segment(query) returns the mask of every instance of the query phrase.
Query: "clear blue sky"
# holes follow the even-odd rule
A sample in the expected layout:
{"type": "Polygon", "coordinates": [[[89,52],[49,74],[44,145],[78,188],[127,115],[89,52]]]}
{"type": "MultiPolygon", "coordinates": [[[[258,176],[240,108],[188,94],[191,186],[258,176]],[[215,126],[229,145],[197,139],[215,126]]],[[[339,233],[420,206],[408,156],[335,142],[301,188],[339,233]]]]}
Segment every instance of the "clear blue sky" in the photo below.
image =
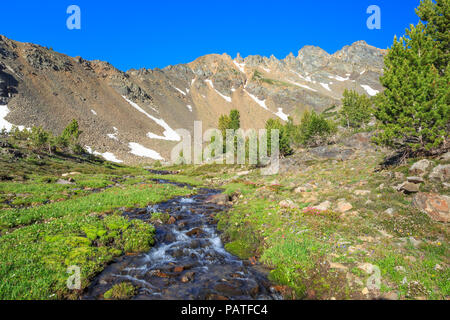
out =
{"type": "Polygon", "coordinates": [[[391,45],[394,35],[403,35],[406,28],[412,23],[416,24],[419,20],[414,11],[421,0],[239,0],[120,0],[43,0],[37,1],[15,0],[2,2],[0,6],[0,33],[15,40],[40,44],[71,56],[81,56],[86,59],[98,59],[108,61],[120,69],[164,67],[168,65],[193,61],[199,56],[211,53],[228,53],[234,58],[239,51],[242,56],[257,54],[268,56],[273,54],[278,58],[283,58],[292,52],[296,55],[299,49],[305,45],[316,45],[332,53],[358,40],[363,40],[372,45],[385,49],[391,45]],[[81,30],[68,30],[66,26],[66,9],[71,3],[81,7],[81,30]],[[369,15],[365,12],[369,5],[378,5],[381,9],[381,30],[370,30],[365,26],[369,15]]]}

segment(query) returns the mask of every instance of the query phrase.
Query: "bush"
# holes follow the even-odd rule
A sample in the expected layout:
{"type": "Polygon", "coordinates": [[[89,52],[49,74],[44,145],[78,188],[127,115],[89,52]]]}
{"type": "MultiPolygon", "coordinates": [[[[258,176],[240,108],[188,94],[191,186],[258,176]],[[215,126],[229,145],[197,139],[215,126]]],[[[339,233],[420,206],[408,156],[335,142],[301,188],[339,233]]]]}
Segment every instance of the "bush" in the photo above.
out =
{"type": "Polygon", "coordinates": [[[345,90],[343,94],[342,104],[343,104],[342,108],[339,113],[340,118],[343,126],[345,126],[348,128],[355,128],[364,127],[370,120],[372,113],[372,109],[371,102],[370,98],[365,95],[359,95],[356,91],[350,90],[345,90]]]}
{"type": "Polygon", "coordinates": [[[39,150],[40,149],[45,146],[49,148],[49,150],[51,149],[50,145],[50,141],[52,137],[51,133],[43,129],[41,126],[37,127],[33,126],[31,130],[30,140],[35,149],[39,150]]]}
{"type": "Polygon", "coordinates": [[[306,111],[303,115],[300,124],[296,128],[293,139],[295,142],[305,146],[316,146],[327,142],[331,135],[337,131],[337,127],[331,120],[327,120],[323,115],[318,114],[314,111],[306,111]]]}
{"type": "Polygon", "coordinates": [[[279,130],[279,150],[281,156],[287,156],[292,154],[293,150],[291,147],[291,139],[289,133],[290,128],[286,125],[283,125],[279,119],[274,119],[270,118],[272,119],[268,119],[265,125],[265,129],[267,130],[267,149],[270,156],[271,152],[271,130],[279,130]]]}

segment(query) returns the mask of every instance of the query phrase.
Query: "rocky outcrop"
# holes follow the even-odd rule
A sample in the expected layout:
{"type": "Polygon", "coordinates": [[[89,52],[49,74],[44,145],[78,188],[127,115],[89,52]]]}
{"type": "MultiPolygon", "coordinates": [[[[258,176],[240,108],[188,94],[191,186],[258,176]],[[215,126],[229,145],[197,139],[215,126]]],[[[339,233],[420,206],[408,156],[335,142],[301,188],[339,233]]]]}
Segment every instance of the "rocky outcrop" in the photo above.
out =
{"type": "Polygon", "coordinates": [[[426,175],[429,171],[430,167],[432,166],[432,162],[426,159],[424,159],[415,163],[410,167],[409,172],[412,174],[422,176],[426,175]]]}
{"type": "Polygon", "coordinates": [[[443,222],[450,222],[450,197],[448,196],[429,193],[418,193],[413,200],[413,205],[423,212],[427,214],[430,218],[436,221],[443,222]]]}

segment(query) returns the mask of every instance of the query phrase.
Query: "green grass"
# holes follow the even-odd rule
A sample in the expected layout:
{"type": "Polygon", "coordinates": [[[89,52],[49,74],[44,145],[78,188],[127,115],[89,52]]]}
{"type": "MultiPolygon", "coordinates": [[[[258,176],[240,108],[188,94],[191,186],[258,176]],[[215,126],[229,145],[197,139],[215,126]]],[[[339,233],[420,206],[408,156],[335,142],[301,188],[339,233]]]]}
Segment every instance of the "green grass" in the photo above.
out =
{"type": "Polygon", "coordinates": [[[90,158],[70,158],[42,155],[40,160],[36,158],[14,159],[14,163],[0,156],[0,173],[14,180],[0,182],[0,258],[0,299],[8,300],[13,299],[77,299],[90,282],[109,263],[115,258],[125,254],[134,254],[148,251],[154,242],[153,238],[155,230],[152,225],[139,220],[129,220],[121,216],[120,208],[140,208],[178,196],[192,194],[196,191],[171,185],[161,185],[150,180],[155,177],[143,169],[117,165],[90,158]],[[67,281],[70,275],[68,267],[79,266],[81,274],[81,290],[68,290],[67,281]],[[82,174],[73,175],[74,185],[60,185],[55,183],[64,173],[77,171],[82,174]]]}
{"type": "Polygon", "coordinates": [[[130,298],[134,295],[136,290],[132,284],[127,282],[122,282],[122,283],[114,285],[111,289],[106,292],[105,291],[104,298],[106,299],[125,300],[130,298]]]}

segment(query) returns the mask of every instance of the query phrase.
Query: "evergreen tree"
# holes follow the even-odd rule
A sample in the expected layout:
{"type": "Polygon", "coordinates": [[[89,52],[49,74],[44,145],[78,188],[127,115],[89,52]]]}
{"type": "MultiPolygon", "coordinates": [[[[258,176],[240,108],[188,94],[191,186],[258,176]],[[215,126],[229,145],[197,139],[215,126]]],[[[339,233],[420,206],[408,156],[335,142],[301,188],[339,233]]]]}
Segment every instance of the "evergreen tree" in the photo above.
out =
{"type": "Polygon", "coordinates": [[[342,104],[343,104],[342,108],[339,114],[342,121],[342,124],[348,128],[358,128],[365,125],[369,122],[372,113],[371,102],[370,98],[365,95],[360,95],[355,91],[346,89],[343,94],[342,104]]]}
{"type": "Polygon", "coordinates": [[[385,59],[384,75],[380,78],[381,82],[386,89],[376,100],[378,109],[375,114],[380,123],[381,132],[376,138],[377,142],[386,145],[411,151],[428,152],[439,147],[448,140],[449,117],[449,102],[450,98],[448,65],[442,76],[435,64],[439,60],[440,44],[427,34],[425,25],[420,22],[416,27],[412,26],[406,32],[406,37],[396,38],[385,59]]]}
{"type": "Polygon", "coordinates": [[[330,135],[336,132],[336,127],[334,123],[326,119],[322,114],[318,114],[314,111],[307,111],[303,115],[300,124],[299,123],[295,137],[295,141],[305,146],[314,146],[319,145],[327,141],[330,135]]]}
{"type": "Polygon", "coordinates": [[[436,2],[429,0],[423,0],[416,10],[416,13],[425,24],[425,33],[433,39],[436,43],[439,53],[436,57],[436,61],[433,63],[442,76],[443,75],[448,65],[450,57],[450,0],[436,0],[436,2]]]}
{"type": "Polygon", "coordinates": [[[238,110],[233,109],[233,110],[230,111],[230,117],[229,115],[230,121],[230,128],[228,129],[238,130],[240,127],[240,114],[238,110]]]}
{"type": "Polygon", "coordinates": [[[279,150],[281,156],[287,156],[292,154],[293,150],[290,145],[290,138],[287,127],[283,125],[279,119],[274,119],[270,118],[272,119],[268,119],[265,125],[265,129],[267,130],[267,146],[268,154],[272,153],[271,152],[271,131],[275,129],[275,130],[279,130],[279,150]]]}

